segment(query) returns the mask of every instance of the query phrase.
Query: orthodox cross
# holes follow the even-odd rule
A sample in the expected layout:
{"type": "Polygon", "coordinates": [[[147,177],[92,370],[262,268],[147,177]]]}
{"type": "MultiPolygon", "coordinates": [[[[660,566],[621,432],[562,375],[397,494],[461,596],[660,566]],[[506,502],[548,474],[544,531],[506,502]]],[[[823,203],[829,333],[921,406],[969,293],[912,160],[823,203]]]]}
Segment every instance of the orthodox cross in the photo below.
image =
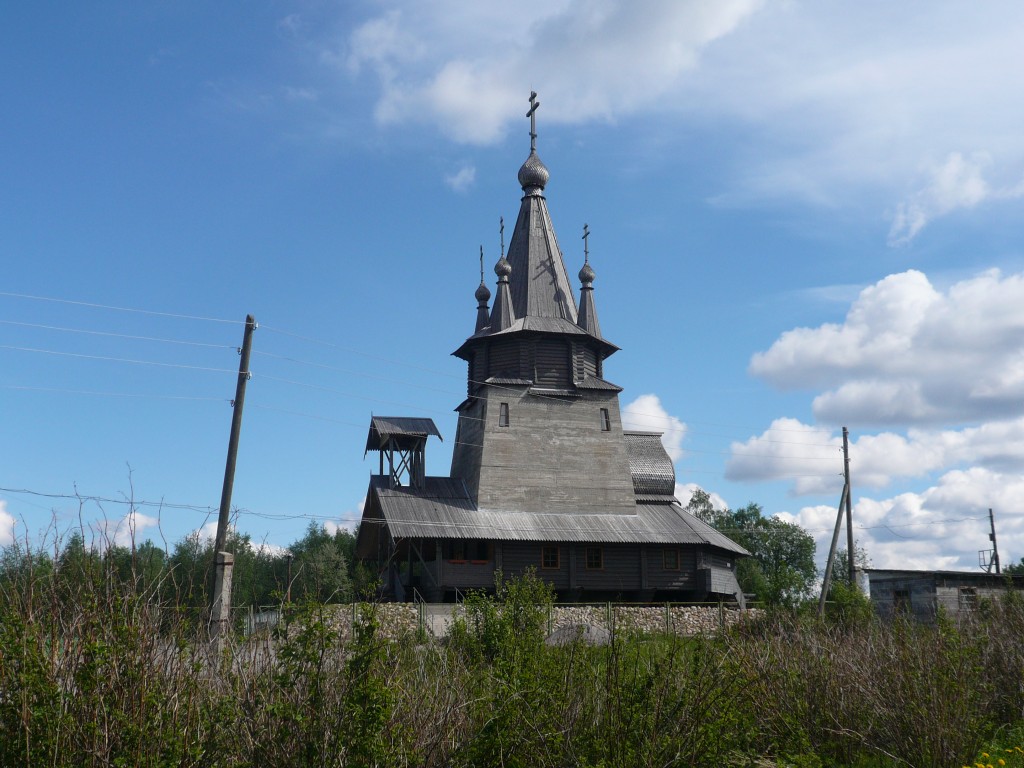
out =
{"type": "Polygon", "coordinates": [[[501,252],[501,257],[504,258],[504,226],[503,217],[499,217],[500,225],[500,230],[501,252]]]}
{"type": "Polygon", "coordinates": [[[484,260],[483,247],[481,243],[480,248],[480,266],[481,284],[484,284],[484,267],[483,260],[484,260]]]}
{"type": "Polygon", "coordinates": [[[582,240],[583,238],[584,242],[585,263],[588,263],[588,259],[589,255],[588,247],[589,229],[587,224],[584,224],[582,240]]]}
{"type": "Polygon", "coordinates": [[[536,132],[535,113],[540,104],[537,100],[537,93],[532,91],[531,92],[529,100],[531,106],[526,116],[530,118],[531,122],[531,129],[530,133],[531,141],[531,152],[534,152],[536,148],[536,132]]]}

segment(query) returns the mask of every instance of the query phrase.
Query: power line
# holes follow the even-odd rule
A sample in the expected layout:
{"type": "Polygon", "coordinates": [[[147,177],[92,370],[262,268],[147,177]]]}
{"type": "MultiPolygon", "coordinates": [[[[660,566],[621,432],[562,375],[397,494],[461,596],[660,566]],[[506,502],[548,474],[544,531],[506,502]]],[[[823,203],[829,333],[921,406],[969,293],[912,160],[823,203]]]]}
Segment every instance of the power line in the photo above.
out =
{"type": "Polygon", "coordinates": [[[149,341],[210,348],[217,348],[236,349],[235,345],[218,344],[203,342],[133,335],[84,329],[63,327],[9,320],[0,320],[0,324],[12,325],[47,330],[127,339],[132,340],[149,341]]]}
{"type": "Polygon", "coordinates": [[[211,322],[237,324],[244,324],[244,321],[240,321],[159,311],[117,306],[107,305],[82,301],[0,291],[0,296],[81,306],[98,309],[144,314],[148,315],[211,322]]]}
{"type": "Polygon", "coordinates": [[[127,505],[139,507],[188,510],[192,511],[208,513],[216,511],[216,507],[205,507],[199,505],[129,499],[119,499],[90,495],[61,493],[38,491],[30,489],[0,487],[0,492],[46,498],[72,500],[83,502],[88,502],[127,505]]]}
{"type": "Polygon", "coordinates": [[[18,391],[32,391],[93,396],[130,398],[168,400],[197,401],[226,402],[231,403],[230,399],[218,397],[151,394],[139,393],[109,392],[97,391],[65,389],[49,387],[40,387],[17,385],[0,385],[0,388],[18,391]]]}
{"type": "Polygon", "coordinates": [[[112,362],[173,368],[237,374],[236,370],[210,367],[152,361],[140,360],[93,355],[36,348],[0,345],[0,349],[53,355],[112,362]]]}

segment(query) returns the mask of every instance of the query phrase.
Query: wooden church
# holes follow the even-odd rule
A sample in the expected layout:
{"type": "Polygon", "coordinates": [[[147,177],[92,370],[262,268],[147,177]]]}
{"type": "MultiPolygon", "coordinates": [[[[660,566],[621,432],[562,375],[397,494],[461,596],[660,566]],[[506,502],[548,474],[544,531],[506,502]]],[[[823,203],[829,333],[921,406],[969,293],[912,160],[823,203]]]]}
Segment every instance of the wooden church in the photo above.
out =
{"type": "Polygon", "coordinates": [[[493,301],[481,275],[474,333],[453,353],[468,364],[468,397],[460,404],[450,477],[428,476],[424,468],[427,439],[441,436],[431,419],[373,416],[365,450],[379,453],[379,471],[371,477],[357,539],[357,556],[378,568],[385,598],[407,601],[417,594],[429,601],[452,600],[469,589],[493,589],[496,571],[510,577],[532,567],[565,600],[671,600],[744,599],[735,576],[735,560],[748,554],[743,548],[681,508],[675,496],[675,471],[657,433],[622,430],[618,386],[605,379],[605,362],[618,348],[602,336],[594,295],[595,274],[585,250],[578,305],[557,240],[544,193],[550,174],[536,152],[536,94],[530,94],[531,152],[517,174],[523,195],[508,250],[496,263],[497,286],[493,301]]]}

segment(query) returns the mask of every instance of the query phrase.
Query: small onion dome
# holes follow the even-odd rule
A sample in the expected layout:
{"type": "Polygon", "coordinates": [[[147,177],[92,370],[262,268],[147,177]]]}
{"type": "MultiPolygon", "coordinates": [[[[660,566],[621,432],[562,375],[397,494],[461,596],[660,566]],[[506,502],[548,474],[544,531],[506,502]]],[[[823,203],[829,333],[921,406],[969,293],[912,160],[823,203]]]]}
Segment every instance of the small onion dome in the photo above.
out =
{"type": "Polygon", "coordinates": [[[512,267],[509,261],[503,256],[502,256],[494,267],[495,274],[500,278],[508,278],[512,273],[512,267]]]}
{"type": "Polygon", "coordinates": [[[520,184],[524,191],[534,188],[544,189],[550,177],[550,173],[535,151],[531,151],[529,156],[520,169],[518,173],[518,179],[520,184]]]}
{"type": "Polygon", "coordinates": [[[591,285],[596,277],[596,275],[589,262],[585,262],[578,275],[580,280],[583,285],[591,285]]]}
{"type": "Polygon", "coordinates": [[[490,300],[491,294],[489,290],[485,284],[482,281],[475,291],[475,297],[478,302],[486,304],[490,300]]]}

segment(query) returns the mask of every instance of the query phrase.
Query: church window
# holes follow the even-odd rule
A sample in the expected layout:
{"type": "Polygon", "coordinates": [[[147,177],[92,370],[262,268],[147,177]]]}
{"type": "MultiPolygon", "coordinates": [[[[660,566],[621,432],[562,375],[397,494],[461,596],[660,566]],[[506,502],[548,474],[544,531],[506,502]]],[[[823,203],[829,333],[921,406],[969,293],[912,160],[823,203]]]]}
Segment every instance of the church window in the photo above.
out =
{"type": "Polygon", "coordinates": [[[680,570],[680,563],[679,550],[674,548],[667,548],[662,550],[663,556],[663,570],[676,571],[680,570]]]}
{"type": "Polygon", "coordinates": [[[609,410],[606,408],[600,408],[601,423],[601,427],[602,431],[610,431],[610,421],[609,410]]]}
{"type": "Polygon", "coordinates": [[[599,570],[603,569],[603,547],[590,546],[586,548],[585,559],[585,565],[587,570],[599,570]]]}
{"type": "Polygon", "coordinates": [[[559,549],[558,545],[545,545],[542,547],[541,560],[541,565],[542,569],[556,569],[560,568],[559,549]]]}
{"type": "Polygon", "coordinates": [[[501,402],[499,410],[499,427],[509,427],[509,404],[505,402],[501,402]]]}

